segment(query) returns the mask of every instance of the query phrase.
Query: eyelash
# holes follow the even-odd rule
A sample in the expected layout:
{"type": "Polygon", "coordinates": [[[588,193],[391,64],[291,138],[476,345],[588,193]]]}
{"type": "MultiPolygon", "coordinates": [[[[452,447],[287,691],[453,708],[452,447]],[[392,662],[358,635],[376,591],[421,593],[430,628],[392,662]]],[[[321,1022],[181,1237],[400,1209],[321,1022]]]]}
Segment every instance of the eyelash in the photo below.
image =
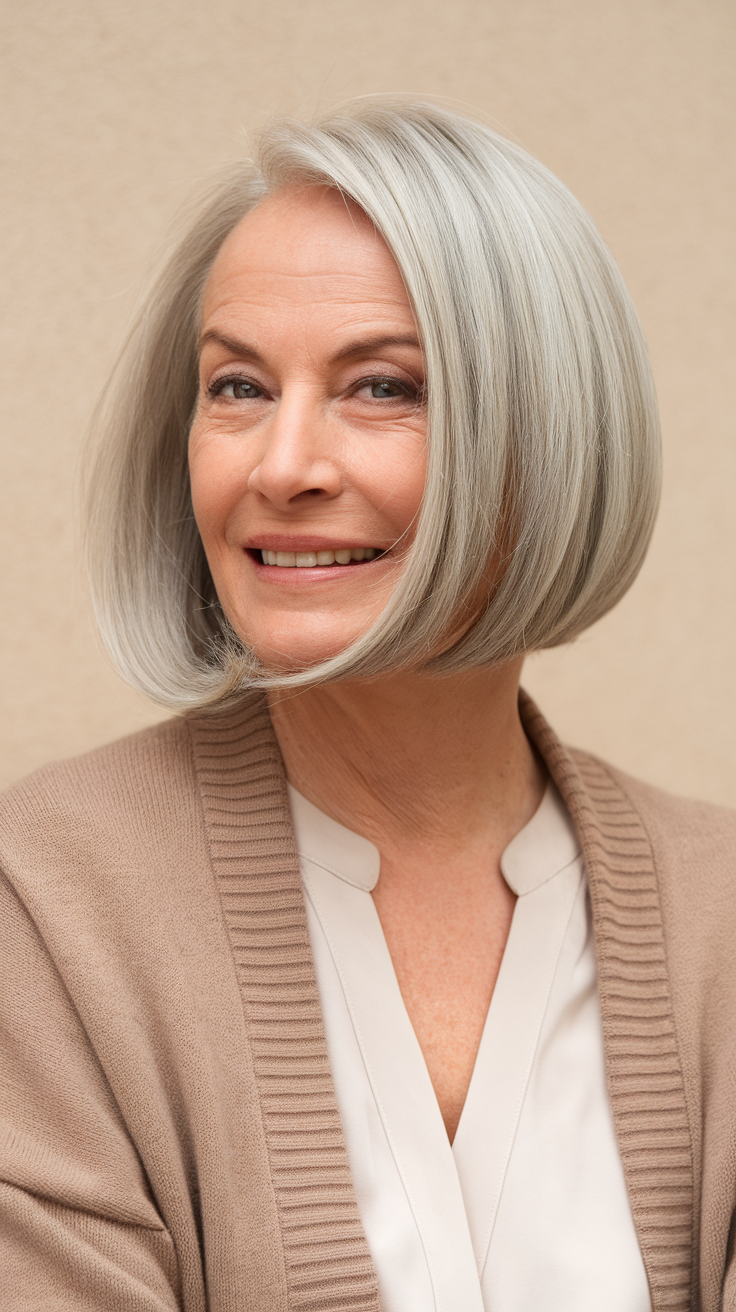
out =
{"type": "MultiPolygon", "coordinates": [[[[230,374],[216,379],[208,385],[207,390],[208,395],[211,399],[221,395],[227,385],[241,383],[256,388],[258,391],[263,392],[262,388],[244,375],[236,374],[230,374]]],[[[241,399],[239,398],[230,398],[233,399],[241,399]]]]}
{"type": "MultiPolygon", "coordinates": [[[[390,375],[370,375],[358,380],[351,389],[353,395],[365,387],[371,385],[389,384],[401,388],[405,399],[413,399],[416,405],[421,405],[424,400],[424,386],[414,387],[403,380],[390,375]]],[[[255,388],[263,395],[265,390],[247,376],[238,374],[230,374],[216,379],[207,387],[208,396],[213,399],[222,395],[226,386],[241,383],[255,388]]],[[[397,396],[382,399],[389,401],[403,399],[397,396]]],[[[257,398],[227,398],[236,400],[259,399],[257,398]]],[[[379,397],[372,400],[379,401],[379,397]]]]}

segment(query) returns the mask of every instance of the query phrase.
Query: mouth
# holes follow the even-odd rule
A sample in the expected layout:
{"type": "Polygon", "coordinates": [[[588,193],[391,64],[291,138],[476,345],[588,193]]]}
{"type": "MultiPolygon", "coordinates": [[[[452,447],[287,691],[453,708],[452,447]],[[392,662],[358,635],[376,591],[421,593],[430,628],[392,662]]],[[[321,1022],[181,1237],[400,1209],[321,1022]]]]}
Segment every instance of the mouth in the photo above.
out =
{"type": "Polygon", "coordinates": [[[279,568],[292,569],[309,569],[331,567],[348,567],[369,562],[385,554],[385,549],[370,547],[349,547],[314,551],[278,551],[261,548],[252,548],[249,553],[258,564],[279,568]]]}

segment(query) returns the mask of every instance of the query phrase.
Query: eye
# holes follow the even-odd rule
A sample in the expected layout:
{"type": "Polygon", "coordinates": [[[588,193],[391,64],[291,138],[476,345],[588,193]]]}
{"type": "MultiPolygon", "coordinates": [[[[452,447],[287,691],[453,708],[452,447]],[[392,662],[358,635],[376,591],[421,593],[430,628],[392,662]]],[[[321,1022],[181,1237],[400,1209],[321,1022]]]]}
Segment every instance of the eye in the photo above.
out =
{"type": "Polygon", "coordinates": [[[263,394],[262,389],[250,379],[242,376],[226,376],[218,379],[208,387],[208,393],[213,397],[217,396],[235,400],[252,400],[260,398],[263,394]]]}
{"type": "Polygon", "coordinates": [[[416,389],[403,381],[394,377],[386,376],[363,379],[355,389],[357,393],[367,392],[371,399],[380,400],[417,400],[416,389]]]}

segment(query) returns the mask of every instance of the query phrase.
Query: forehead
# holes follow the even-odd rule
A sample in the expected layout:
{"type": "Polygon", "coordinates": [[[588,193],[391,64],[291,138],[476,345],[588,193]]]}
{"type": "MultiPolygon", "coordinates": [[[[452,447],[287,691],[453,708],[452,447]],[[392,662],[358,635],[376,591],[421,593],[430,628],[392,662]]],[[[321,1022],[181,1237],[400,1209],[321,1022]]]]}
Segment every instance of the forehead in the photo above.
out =
{"type": "Polygon", "coordinates": [[[239,300],[299,303],[305,305],[329,301],[370,300],[410,312],[407,295],[397,266],[383,238],[363,210],[333,189],[314,185],[285,187],[269,195],[242,219],[223,244],[212,267],[204,293],[204,318],[239,300]]]}

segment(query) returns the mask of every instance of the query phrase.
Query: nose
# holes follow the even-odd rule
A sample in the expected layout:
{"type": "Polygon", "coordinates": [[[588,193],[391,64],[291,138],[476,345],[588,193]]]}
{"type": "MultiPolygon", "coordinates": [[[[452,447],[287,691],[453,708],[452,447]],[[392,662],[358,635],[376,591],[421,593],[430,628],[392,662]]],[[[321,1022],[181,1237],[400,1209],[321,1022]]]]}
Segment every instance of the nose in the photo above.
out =
{"type": "Polygon", "coordinates": [[[305,390],[296,390],[290,393],[284,392],[276,404],[271,418],[262,433],[262,445],[258,460],[248,479],[249,490],[264,498],[277,509],[290,509],[304,501],[335,498],[343,488],[339,459],[339,437],[320,398],[311,395],[305,390]]]}

